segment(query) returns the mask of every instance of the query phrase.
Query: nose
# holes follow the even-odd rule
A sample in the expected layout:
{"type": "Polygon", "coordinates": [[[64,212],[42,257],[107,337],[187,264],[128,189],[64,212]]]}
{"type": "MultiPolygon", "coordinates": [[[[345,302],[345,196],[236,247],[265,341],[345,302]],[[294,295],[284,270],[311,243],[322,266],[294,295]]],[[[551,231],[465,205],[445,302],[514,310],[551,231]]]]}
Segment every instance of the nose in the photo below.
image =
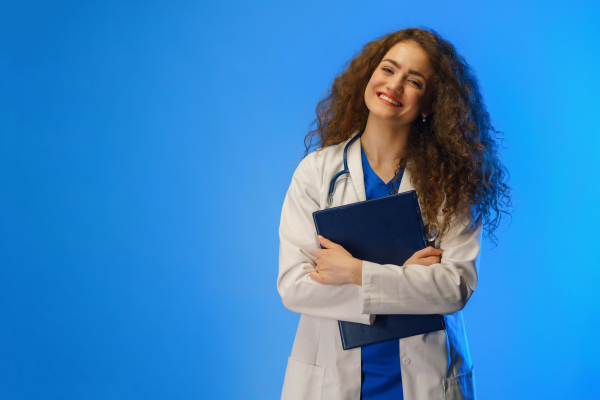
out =
{"type": "Polygon", "coordinates": [[[389,80],[386,86],[386,87],[389,92],[394,95],[399,95],[403,93],[404,89],[404,83],[402,79],[398,78],[390,81],[389,80]]]}

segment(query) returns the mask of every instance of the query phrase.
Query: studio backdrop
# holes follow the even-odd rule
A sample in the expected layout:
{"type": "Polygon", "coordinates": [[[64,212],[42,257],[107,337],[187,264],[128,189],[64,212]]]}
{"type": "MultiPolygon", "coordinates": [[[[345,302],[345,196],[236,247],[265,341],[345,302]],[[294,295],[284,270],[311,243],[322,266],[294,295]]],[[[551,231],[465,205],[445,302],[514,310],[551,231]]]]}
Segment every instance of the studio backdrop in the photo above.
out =
{"type": "Polygon", "coordinates": [[[478,285],[464,312],[480,399],[592,399],[600,372],[598,330],[600,270],[596,255],[600,163],[599,73],[600,6],[595,2],[481,1],[299,1],[42,1],[2,1],[0,27],[0,398],[10,400],[137,399],[278,399],[299,316],[285,309],[276,290],[279,216],[293,172],[304,154],[304,139],[315,117],[315,107],[344,65],[366,42],[391,31],[413,26],[432,28],[452,42],[476,71],[495,127],[504,133],[502,156],[511,174],[514,211],[500,226],[496,248],[487,241],[482,250],[478,285]]]}

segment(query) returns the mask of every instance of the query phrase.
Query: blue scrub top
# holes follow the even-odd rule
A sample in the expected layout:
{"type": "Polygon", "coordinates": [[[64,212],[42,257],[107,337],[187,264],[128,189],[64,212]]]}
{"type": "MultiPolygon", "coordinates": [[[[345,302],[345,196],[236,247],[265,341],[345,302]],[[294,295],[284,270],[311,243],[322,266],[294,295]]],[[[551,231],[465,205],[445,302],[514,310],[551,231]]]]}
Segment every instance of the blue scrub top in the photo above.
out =
{"type": "MultiPolygon", "coordinates": [[[[361,347],[362,369],[361,400],[396,400],[403,399],[402,383],[399,351],[400,347],[398,339],[361,347]]],[[[399,171],[398,180],[384,183],[372,169],[361,146],[361,153],[366,195],[367,200],[378,198],[397,193],[404,170],[399,171]]]]}

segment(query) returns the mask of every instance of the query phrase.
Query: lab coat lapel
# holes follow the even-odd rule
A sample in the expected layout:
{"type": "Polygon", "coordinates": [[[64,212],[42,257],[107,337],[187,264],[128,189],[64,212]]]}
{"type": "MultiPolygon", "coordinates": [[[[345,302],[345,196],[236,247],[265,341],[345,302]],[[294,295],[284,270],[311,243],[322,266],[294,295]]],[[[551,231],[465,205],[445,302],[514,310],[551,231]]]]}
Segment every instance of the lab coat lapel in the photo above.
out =
{"type": "MultiPolygon", "coordinates": [[[[407,192],[415,189],[411,182],[410,172],[406,167],[401,181],[401,183],[398,192],[399,193],[407,192]]],[[[421,213],[421,216],[425,225],[427,225],[428,221],[426,215],[423,213],[421,213]]],[[[420,207],[420,203],[419,201],[419,205],[420,207]]]]}
{"type": "Polygon", "coordinates": [[[364,175],[362,165],[361,149],[360,138],[351,143],[348,149],[347,158],[348,168],[350,173],[351,179],[354,185],[359,201],[366,201],[366,194],[364,180],[364,175]]]}
{"type": "Polygon", "coordinates": [[[408,168],[405,168],[401,182],[399,188],[398,193],[406,192],[414,189],[410,179],[410,173],[408,168]]]}

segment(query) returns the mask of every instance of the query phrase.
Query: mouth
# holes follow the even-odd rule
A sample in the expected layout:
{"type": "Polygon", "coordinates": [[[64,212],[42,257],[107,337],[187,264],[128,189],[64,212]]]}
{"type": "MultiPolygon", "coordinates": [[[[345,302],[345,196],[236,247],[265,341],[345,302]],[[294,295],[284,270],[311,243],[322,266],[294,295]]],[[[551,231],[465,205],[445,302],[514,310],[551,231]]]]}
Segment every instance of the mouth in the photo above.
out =
{"type": "Polygon", "coordinates": [[[403,104],[395,97],[387,93],[381,92],[377,92],[377,94],[378,98],[390,105],[396,107],[403,107],[403,104]]]}

